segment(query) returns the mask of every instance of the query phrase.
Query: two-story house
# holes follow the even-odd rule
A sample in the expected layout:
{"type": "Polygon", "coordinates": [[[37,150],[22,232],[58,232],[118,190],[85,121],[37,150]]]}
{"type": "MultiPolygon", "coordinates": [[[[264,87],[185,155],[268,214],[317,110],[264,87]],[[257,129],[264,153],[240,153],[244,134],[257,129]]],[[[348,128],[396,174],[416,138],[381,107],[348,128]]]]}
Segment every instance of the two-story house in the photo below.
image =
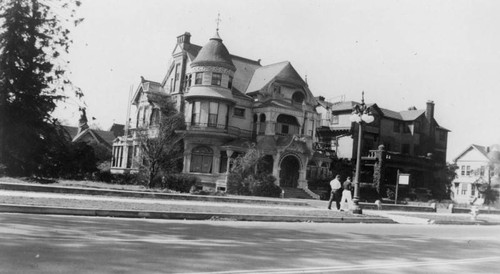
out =
{"type": "MultiPolygon", "coordinates": [[[[445,166],[448,130],[440,126],[434,118],[434,102],[428,101],[425,109],[417,109],[413,106],[407,110],[398,112],[382,108],[375,104],[367,104],[375,120],[363,126],[362,144],[361,153],[364,167],[362,171],[373,171],[368,167],[374,165],[376,150],[383,144],[386,155],[384,183],[394,185],[398,171],[411,174],[410,184],[412,188],[429,187],[437,177],[436,171],[445,166]]],[[[360,103],[354,101],[328,102],[319,96],[318,101],[318,111],[321,115],[320,126],[317,130],[320,143],[327,145],[331,143],[330,147],[337,159],[349,159],[354,161],[357,153],[358,125],[350,120],[354,106],[360,103]]],[[[361,177],[361,182],[371,182],[371,178],[361,177]]]]}
{"type": "MultiPolygon", "coordinates": [[[[204,188],[224,189],[231,159],[244,152],[253,145],[270,164],[269,169],[277,179],[277,184],[283,188],[301,188],[307,191],[307,164],[312,162],[319,166],[328,166],[329,158],[323,155],[314,153],[313,146],[319,116],[315,108],[317,103],[307,84],[288,61],[264,66],[257,61],[230,54],[217,32],[203,47],[191,43],[191,36],[188,32],[179,36],[172,54],[172,61],[162,82],[142,80],[133,98],[132,103],[136,110],[135,119],[131,124],[131,131],[144,125],[153,124],[158,118],[158,106],[155,106],[154,95],[168,96],[184,114],[186,126],[184,142],[183,173],[196,175],[201,179],[204,188]]],[[[132,158],[140,154],[137,150],[137,141],[132,135],[118,138],[114,145],[114,158],[112,172],[118,173],[134,169],[132,158]]]]}
{"type": "Polygon", "coordinates": [[[452,161],[457,165],[456,178],[453,180],[451,189],[453,201],[460,204],[468,204],[473,202],[475,204],[482,204],[484,201],[484,197],[478,190],[478,186],[485,184],[491,184],[494,173],[494,168],[488,156],[490,151],[490,147],[471,144],[452,161]]]}

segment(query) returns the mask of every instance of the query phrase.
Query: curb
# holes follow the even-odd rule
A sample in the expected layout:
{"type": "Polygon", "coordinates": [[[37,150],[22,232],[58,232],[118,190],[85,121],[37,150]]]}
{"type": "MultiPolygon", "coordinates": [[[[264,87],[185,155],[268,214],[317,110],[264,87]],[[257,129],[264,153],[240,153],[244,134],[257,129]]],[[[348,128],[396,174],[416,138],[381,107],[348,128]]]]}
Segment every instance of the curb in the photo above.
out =
{"type": "Polygon", "coordinates": [[[230,197],[208,196],[185,194],[174,194],[162,193],[144,192],[120,190],[105,190],[94,188],[59,187],[45,186],[26,184],[18,184],[4,183],[0,182],[0,190],[39,192],[71,194],[94,195],[139,198],[165,199],[174,200],[200,201],[211,202],[219,202],[230,203],[280,205],[289,206],[310,206],[307,202],[266,199],[248,199],[237,197],[230,197]]]}
{"type": "Polygon", "coordinates": [[[35,206],[30,206],[6,204],[0,204],[0,212],[9,213],[43,214],[60,215],[88,216],[128,218],[167,219],[184,220],[216,220],[239,221],[283,222],[301,222],[336,223],[396,223],[392,219],[381,217],[365,217],[361,218],[351,217],[331,217],[297,216],[277,216],[241,214],[197,213],[175,212],[142,211],[122,210],[81,209],[55,207],[35,206]]]}

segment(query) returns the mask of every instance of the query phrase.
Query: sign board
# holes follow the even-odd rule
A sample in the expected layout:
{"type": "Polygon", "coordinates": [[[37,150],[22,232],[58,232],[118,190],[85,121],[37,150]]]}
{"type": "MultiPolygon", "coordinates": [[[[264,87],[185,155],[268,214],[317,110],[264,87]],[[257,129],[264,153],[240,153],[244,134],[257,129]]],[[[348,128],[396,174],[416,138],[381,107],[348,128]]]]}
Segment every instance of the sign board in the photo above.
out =
{"type": "Polygon", "coordinates": [[[411,174],[399,173],[399,176],[398,181],[400,185],[409,185],[409,181],[410,175],[411,174]]]}

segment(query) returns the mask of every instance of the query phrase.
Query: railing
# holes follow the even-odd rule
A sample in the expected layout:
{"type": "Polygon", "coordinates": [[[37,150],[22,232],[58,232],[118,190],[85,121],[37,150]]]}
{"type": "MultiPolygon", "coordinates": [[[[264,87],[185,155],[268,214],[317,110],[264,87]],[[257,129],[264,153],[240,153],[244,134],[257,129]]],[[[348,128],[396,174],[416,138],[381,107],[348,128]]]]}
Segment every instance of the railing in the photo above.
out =
{"type": "MultiPolygon", "coordinates": [[[[391,152],[387,151],[384,160],[388,163],[393,163],[411,165],[417,166],[428,165],[435,165],[432,159],[428,157],[422,156],[413,156],[405,154],[395,152],[391,152]]],[[[362,156],[363,160],[376,160],[378,153],[382,152],[379,150],[370,150],[367,156],[362,156]]]]}
{"type": "Polygon", "coordinates": [[[201,131],[211,133],[224,133],[238,137],[243,138],[252,138],[252,131],[240,129],[240,128],[229,126],[223,124],[203,123],[186,123],[186,129],[189,131],[201,131]]]}

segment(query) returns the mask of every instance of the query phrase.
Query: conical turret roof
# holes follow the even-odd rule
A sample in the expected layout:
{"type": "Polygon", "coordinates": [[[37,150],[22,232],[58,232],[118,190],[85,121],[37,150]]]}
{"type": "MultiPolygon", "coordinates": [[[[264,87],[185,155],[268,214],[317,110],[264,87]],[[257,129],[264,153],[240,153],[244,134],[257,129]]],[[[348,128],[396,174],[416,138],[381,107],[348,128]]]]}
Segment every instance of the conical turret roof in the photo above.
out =
{"type": "Polygon", "coordinates": [[[208,43],[204,45],[191,65],[192,67],[205,65],[212,66],[219,66],[224,67],[230,69],[234,71],[236,69],[232,61],[231,55],[229,53],[218,33],[217,31],[214,36],[210,39],[208,43]]]}

